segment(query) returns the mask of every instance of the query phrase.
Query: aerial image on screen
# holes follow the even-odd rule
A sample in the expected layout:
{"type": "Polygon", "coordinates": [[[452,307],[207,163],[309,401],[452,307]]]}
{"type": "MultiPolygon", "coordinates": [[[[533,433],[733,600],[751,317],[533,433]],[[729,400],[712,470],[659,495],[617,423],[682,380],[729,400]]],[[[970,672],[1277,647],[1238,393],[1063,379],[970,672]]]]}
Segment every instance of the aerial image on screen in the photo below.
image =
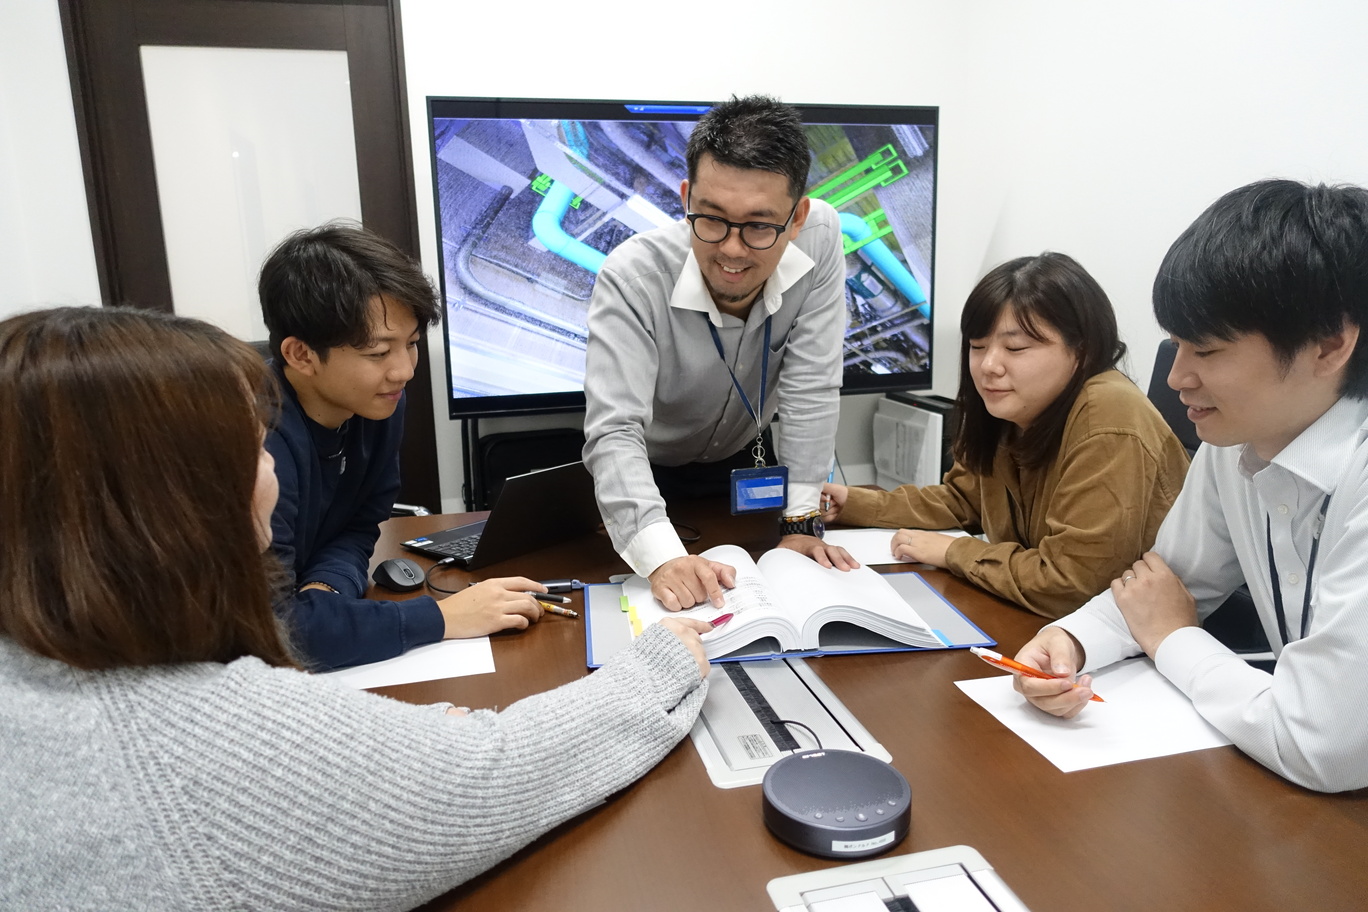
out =
{"type": "MultiPolygon", "coordinates": [[[[609,252],[631,235],[668,225],[684,217],[678,188],[686,175],[685,149],[691,128],[707,107],[690,105],[429,99],[453,416],[582,403],[587,314],[595,277],[609,252]]],[[[840,212],[846,253],[848,325],[844,355],[846,391],[929,386],[937,109],[928,108],[801,107],[813,156],[807,195],[827,201],[840,212]]]]}

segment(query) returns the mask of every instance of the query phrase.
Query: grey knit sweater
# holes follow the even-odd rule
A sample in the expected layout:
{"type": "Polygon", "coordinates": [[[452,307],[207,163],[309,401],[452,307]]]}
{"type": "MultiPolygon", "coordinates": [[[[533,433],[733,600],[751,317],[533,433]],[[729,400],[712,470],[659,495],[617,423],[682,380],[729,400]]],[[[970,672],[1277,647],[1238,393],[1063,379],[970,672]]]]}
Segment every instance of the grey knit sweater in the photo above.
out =
{"type": "Polygon", "coordinates": [[[257,660],[88,672],[33,655],[0,636],[0,909],[200,910],[235,909],[409,909],[492,866],[544,832],[632,782],[659,761],[692,726],[707,691],[684,645],[662,628],[651,628],[628,650],[591,676],[495,712],[482,710],[461,718],[345,688],[298,672],[271,668],[257,660]]]}

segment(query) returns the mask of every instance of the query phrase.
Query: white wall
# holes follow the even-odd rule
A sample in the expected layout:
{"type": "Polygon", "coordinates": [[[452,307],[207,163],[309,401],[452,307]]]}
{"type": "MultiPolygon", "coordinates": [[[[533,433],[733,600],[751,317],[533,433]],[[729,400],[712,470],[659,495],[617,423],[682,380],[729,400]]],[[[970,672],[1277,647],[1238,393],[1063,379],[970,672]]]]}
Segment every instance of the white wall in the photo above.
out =
{"type": "Polygon", "coordinates": [[[26,0],[0,4],[0,318],[25,310],[54,305],[99,304],[100,297],[57,0],[26,0]]]}
{"type": "MultiPolygon", "coordinates": [[[[1152,0],[1143,4],[1076,0],[950,3],[921,0],[846,9],[808,0],[655,4],[586,0],[569,17],[563,3],[527,0],[510,16],[508,6],[405,0],[403,26],[420,200],[430,199],[429,150],[422,118],[425,95],[679,99],[711,99],[764,90],[792,102],[938,105],[941,109],[934,392],[952,396],[957,386],[958,317],[962,301],[983,271],[1008,258],[1053,248],[1073,255],[1100,280],[1116,307],[1133,377],[1146,385],[1160,333],[1149,314],[1149,292],[1155,269],[1171,241],[1215,196],[1251,180],[1271,176],[1368,184],[1368,59],[1360,44],[1368,29],[1368,6],[1352,0],[1152,0]]],[[[867,397],[845,400],[838,452],[849,467],[871,462],[867,397]]],[[[419,209],[425,264],[437,271],[434,214],[419,209]]],[[[443,443],[444,493],[454,497],[459,470],[454,443],[443,443]]],[[[458,433],[439,411],[439,434],[451,442],[458,433]]],[[[434,365],[435,389],[443,389],[441,364],[434,365]]]]}
{"type": "MultiPolygon", "coordinates": [[[[837,8],[810,0],[699,0],[681,5],[589,0],[572,7],[544,0],[509,5],[403,0],[403,25],[424,262],[438,270],[423,97],[429,94],[689,99],[766,91],[793,102],[928,104],[941,106],[935,393],[955,392],[959,305],[978,277],[998,261],[1051,248],[1072,254],[1097,276],[1116,304],[1133,376],[1146,383],[1158,334],[1147,301],[1154,270],[1171,240],[1218,194],[1266,175],[1368,184],[1368,57],[1361,50],[1368,8],[1356,0],[1152,0],[1148,2],[979,0],[908,0],[876,7],[837,8]]],[[[55,0],[0,4],[0,308],[94,300],[98,297],[55,0]]],[[[445,419],[440,341],[433,339],[433,370],[445,509],[454,509],[460,496],[459,426],[445,419]]],[[[849,466],[869,462],[868,396],[845,400],[837,451],[849,466]]]]}

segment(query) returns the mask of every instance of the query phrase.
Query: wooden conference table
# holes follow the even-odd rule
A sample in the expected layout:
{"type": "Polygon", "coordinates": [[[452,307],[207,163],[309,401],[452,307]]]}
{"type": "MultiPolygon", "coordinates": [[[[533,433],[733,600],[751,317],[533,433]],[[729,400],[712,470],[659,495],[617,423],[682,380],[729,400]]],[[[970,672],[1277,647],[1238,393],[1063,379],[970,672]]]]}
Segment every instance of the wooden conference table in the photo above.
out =
{"type": "MultiPolygon", "coordinates": [[[[809,664],[886,749],[913,789],[911,831],[888,855],[963,844],[976,848],[1033,910],[1360,910],[1368,908],[1368,791],[1324,796],[1287,783],[1230,747],[1064,774],[957,689],[952,682],[998,673],[963,650],[810,658],[809,664]]],[[[465,910],[772,910],[765,888],[771,878],[838,865],[791,849],[770,836],[761,819],[759,786],[726,790],[714,788],[687,738],[649,774],[602,805],[544,835],[518,854],[424,908],[465,910]]],[[[405,701],[498,707],[586,675],[583,621],[548,615],[526,632],[492,637],[496,673],[380,689],[405,701]]],[[[602,533],[472,572],[446,571],[434,578],[438,585],[510,575],[602,582],[625,569],[602,533]]],[[[920,568],[931,584],[1012,655],[1044,622],[970,586],[946,572],[920,568]]],[[[757,553],[778,543],[774,518],[737,519],[711,503],[672,508],[672,518],[698,527],[703,536],[691,552],[731,541],[757,553]]],[[[400,555],[405,538],[459,524],[452,515],[389,520],[383,528],[375,560],[400,555]]]]}

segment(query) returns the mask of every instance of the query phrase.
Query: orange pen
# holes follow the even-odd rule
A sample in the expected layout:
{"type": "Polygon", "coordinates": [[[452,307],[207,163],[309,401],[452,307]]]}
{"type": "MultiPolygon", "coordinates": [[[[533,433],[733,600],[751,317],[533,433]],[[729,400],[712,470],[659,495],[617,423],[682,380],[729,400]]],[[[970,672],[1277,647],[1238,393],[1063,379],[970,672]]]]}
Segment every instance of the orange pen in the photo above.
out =
{"type": "MultiPolygon", "coordinates": [[[[988,649],[977,647],[971,647],[969,651],[994,667],[1016,674],[1039,679],[1059,680],[1060,676],[1053,675],[1031,667],[988,649]]],[[[1097,702],[1106,702],[1095,692],[1090,699],[1097,702]]]]}

